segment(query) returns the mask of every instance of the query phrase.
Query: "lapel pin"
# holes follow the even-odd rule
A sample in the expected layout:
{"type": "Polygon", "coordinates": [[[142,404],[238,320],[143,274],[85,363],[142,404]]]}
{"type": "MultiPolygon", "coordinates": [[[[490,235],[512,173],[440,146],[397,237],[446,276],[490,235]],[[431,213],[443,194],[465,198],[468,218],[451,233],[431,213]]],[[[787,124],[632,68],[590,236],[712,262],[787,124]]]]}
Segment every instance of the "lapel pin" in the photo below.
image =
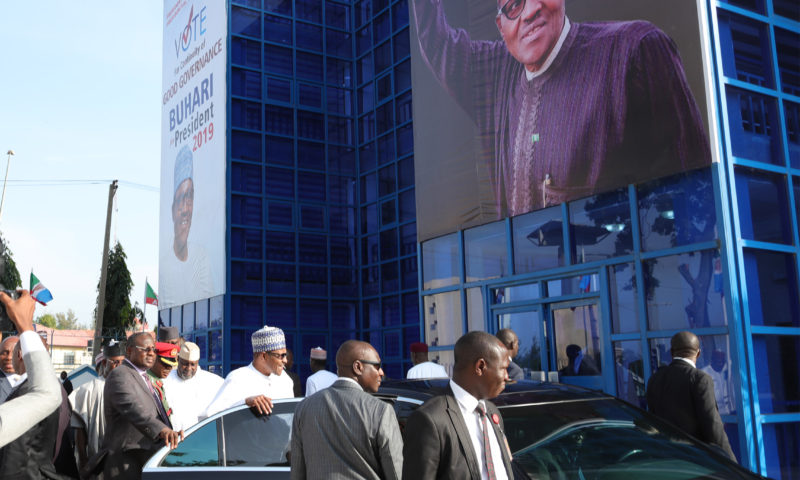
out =
{"type": "Polygon", "coordinates": [[[496,414],[492,414],[492,417],[491,417],[494,424],[499,425],[499,416],[496,414]]]}

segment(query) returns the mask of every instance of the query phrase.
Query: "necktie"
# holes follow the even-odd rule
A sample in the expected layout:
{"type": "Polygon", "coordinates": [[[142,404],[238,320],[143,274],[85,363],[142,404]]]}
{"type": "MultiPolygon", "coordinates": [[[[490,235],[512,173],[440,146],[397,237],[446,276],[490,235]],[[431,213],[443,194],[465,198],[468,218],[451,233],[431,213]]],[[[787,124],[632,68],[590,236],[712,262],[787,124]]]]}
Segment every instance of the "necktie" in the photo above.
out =
{"type": "Polygon", "coordinates": [[[484,458],[486,465],[489,480],[496,480],[496,475],[491,453],[489,438],[489,426],[487,420],[486,412],[484,406],[479,402],[475,410],[478,412],[481,418],[482,426],[482,431],[484,451],[484,458]]]}
{"type": "Polygon", "coordinates": [[[150,381],[148,374],[146,372],[142,374],[142,376],[146,383],[154,399],[160,416],[163,421],[169,425],[169,418],[166,413],[163,407],[163,404],[158,394],[150,381]]]}

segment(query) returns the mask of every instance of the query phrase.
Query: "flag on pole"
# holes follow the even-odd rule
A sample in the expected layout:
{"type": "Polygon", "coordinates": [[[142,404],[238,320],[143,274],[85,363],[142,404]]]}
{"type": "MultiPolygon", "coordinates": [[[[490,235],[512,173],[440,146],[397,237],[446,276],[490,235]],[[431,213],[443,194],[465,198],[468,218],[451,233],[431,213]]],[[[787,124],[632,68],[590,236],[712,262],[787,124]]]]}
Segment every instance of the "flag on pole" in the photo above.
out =
{"type": "Polygon", "coordinates": [[[51,293],[40,281],[31,271],[30,280],[30,292],[32,297],[38,302],[43,305],[45,305],[50,301],[54,299],[51,293]]]}
{"type": "Polygon", "coordinates": [[[145,299],[146,304],[158,306],[158,299],[157,295],[146,280],[145,299]]]}

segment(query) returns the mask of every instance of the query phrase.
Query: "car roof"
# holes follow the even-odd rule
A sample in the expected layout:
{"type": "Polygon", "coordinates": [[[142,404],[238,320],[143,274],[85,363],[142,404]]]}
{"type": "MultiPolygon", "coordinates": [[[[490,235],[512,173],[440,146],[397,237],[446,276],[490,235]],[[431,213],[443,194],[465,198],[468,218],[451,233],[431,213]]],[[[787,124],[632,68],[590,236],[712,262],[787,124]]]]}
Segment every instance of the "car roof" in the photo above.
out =
{"type": "MultiPolygon", "coordinates": [[[[574,401],[611,398],[611,396],[603,392],[572,385],[526,380],[509,382],[502,393],[492,401],[499,406],[529,404],[556,403],[574,401]]],[[[382,382],[378,392],[378,396],[391,396],[411,398],[424,401],[431,397],[446,391],[450,380],[442,377],[441,379],[403,380],[388,379],[382,382]]]]}

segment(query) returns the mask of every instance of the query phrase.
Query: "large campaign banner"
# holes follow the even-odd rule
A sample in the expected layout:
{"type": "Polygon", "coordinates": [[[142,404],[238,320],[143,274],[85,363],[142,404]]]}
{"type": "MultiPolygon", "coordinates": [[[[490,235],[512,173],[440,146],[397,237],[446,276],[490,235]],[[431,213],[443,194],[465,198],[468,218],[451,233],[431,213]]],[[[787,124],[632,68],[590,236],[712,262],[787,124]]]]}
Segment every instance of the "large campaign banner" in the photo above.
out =
{"type": "Polygon", "coordinates": [[[677,173],[710,165],[712,157],[708,133],[713,109],[709,108],[706,72],[710,72],[705,29],[706,3],[695,0],[502,0],[409,0],[411,31],[415,164],[418,237],[421,241],[462,229],[677,173]]]}
{"type": "Polygon", "coordinates": [[[227,17],[226,2],[214,0],[169,0],[164,2],[161,178],[160,224],[159,307],[163,309],[225,293],[225,245],[226,113],[226,59],[227,17]]]}

